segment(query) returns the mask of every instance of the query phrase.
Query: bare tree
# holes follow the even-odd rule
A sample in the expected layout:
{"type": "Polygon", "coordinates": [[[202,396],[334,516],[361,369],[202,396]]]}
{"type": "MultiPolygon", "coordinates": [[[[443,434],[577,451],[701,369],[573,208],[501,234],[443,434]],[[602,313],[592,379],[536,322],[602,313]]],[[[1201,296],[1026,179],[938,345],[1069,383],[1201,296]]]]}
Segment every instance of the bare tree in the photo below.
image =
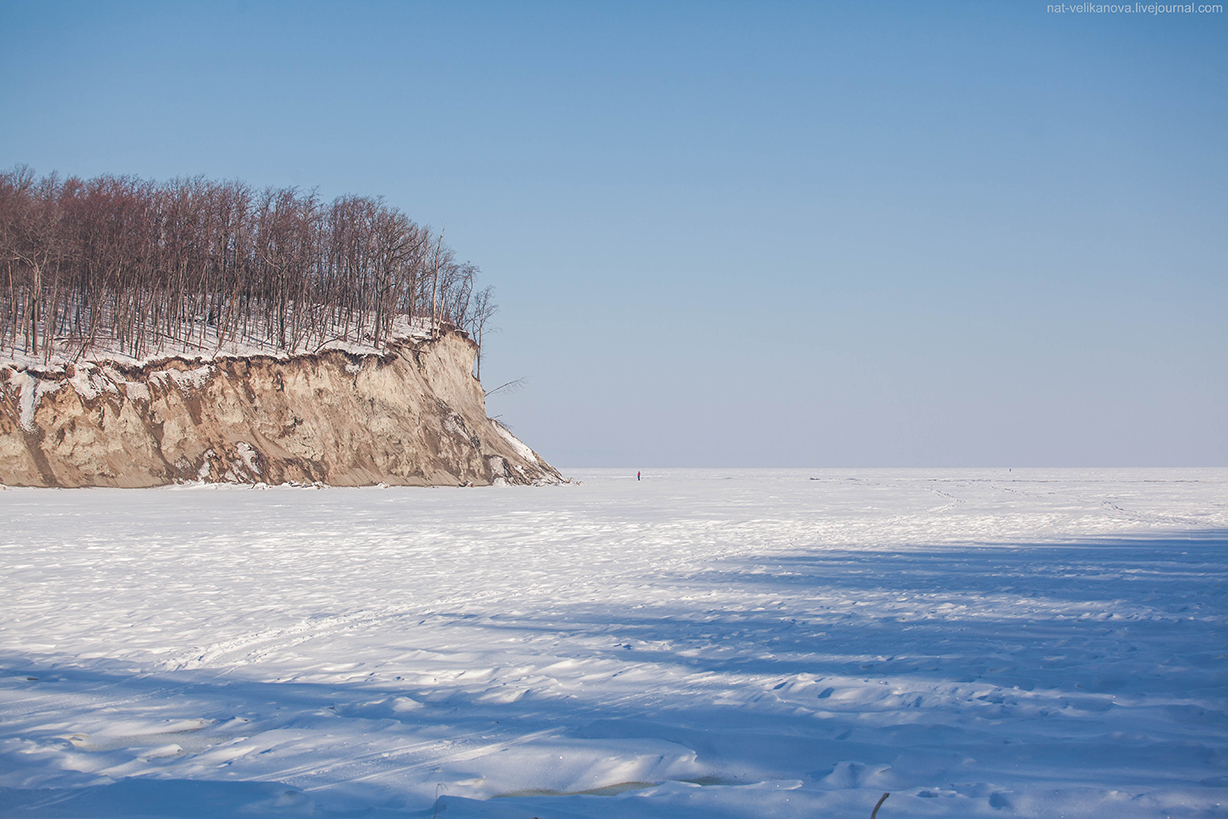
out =
{"type": "Polygon", "coordinates": [[[493,301],[493,287],[488,286],[476,293],[473,299],[473,308],[469,324],[471,334],[478,347],[475,362],[476,371],[475,376],[480,382],[481,376],[481,366],[484,336],[489,332],[494,332],[495,328],[488,327],[489,320],[497,313],[498,307],[493,301]]]}
{"type": "Polygon", "coordinates": [[[378,199],[347,195],[324,205],[315,191],[270,188],[257,194],[241,182],[215,182],[199,177],[155,184],[132,177],[38,178],[27,167],[0,174],[0,258],[8,297],[0,311],[0,347],[49,357],[56,345],[68,345],[79,355],[105,341],[136,357],[161,344],[186,348],[237,341],[257,342],[281,350],[317,349],[331,339],[353,339],[381,346],[390,338],[398,315],[411,320],[429,314],[432,335],[445,326],[476,328],[480,338],[493,311],[489,289],[475,294],[476,266],[459,262],[442,238],[378,199]]]}

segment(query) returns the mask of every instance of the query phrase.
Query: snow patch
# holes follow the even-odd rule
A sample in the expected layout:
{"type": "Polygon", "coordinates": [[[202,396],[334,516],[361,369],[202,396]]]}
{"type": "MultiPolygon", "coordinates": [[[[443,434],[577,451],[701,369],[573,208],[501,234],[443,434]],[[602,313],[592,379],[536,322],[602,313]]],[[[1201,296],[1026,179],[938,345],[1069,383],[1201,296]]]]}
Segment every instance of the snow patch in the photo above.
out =
{"type": "Polygon", "coordinates": [[[151,372],[148,377],[149,381],[164,384],[173,384],[184,392],[192,392],[201,390],[208,381],[212,373],[213,369],[211,365],[207,364],[187,371],[173,368],[151,372]]]}
{"type": "Polygon", "coordinates": [[[216,456],[215,452],[211,449],[207,449],[203,454],[202,464],[198,471],[197,476],[198,480],[203,482],[208,480],[212,472],[212,463],[216,456]]]}
{"type": "Polygon", "coordinates": [[[250,475],[260,475],[260,470],[258,464],[258,454],[246,441],[239,441],[234,445],[239,455],[241,460],[234,465],[237,467],[241,467],[247,471],[250,475]]]}
{"type": "Polygon", "coordinates": [[[95,365],[88,363],[84,363],[73,367],[73,373],[68,380],[78,394],[85,400],[92,400],[107,392],[118,392],[116,385],[95,365]]]}
{"type": "Polygon", "coordinates": [[[15,383],[19,393],[19,425],[27,432],[35,432],[35,415],[39,404],[44,395],[56,392],[62,386],[59,382],[45,379],[26,371],[17,371],[10,379],[10,384],[15,383]]]}
{"type": "Polygon", "coordinates": [[[131,400],[141,401],[146,403],[150,402],[152,397],[146,384],[141,382],[126,381],[122,381],[125,395],[131,400]]]}
{"type": "Polygon", "coordinates": [[[494,421],[494,425],[497,430],[504,439],[520,457],[530,463],[536,463],[538,460],[533,450],[518,439],[508,428],[498,421],[494,421]]]}

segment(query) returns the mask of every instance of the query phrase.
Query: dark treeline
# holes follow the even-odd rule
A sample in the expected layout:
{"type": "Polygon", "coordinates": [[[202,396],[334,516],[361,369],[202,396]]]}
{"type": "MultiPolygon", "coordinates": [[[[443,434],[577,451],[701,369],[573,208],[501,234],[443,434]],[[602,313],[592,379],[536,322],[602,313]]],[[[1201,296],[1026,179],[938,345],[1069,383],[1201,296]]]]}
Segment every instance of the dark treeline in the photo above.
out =
{"type": "Polygon", "coordinates": [[[109,347],[138,358],[165,346],[210,350],[234,342],[258,344],[286,352],[310,351],[336,339],[380,346],[389,339],[396,317],[406,317],[432,332],[451,324],[479,338],[494,308],[489,290],[475,291],[476,266],[458,261],[441,236],[375,198],[345,195],[329,203],[296,188],[255,190],[243,183],[191,178],[161,183],[130,177],[104,176],[92,179],[37,177],[27,167],[0,174],[0,251],[5,299],[0,309],[0,351],[52,357],[53,352],[75,358],[97,347],[109,347]]]}

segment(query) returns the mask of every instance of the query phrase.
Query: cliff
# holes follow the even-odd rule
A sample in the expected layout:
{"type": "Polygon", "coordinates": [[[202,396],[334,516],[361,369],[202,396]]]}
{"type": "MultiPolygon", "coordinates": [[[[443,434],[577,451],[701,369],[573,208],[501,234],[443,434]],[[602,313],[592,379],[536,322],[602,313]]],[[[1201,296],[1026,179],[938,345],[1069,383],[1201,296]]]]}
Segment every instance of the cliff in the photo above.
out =
{"type": "Polygon", "coordinates": [[[381,352],[362,354],[333,350],[282,358],[261,355],[208,359],[173,358],[139,365],[100,361],[42,369],[14,364],[0,366],[0,483],[18,486],[86,486],[147,487],[187,481],[258,483],[319,483],[343,486],[559,483],[560,474],[486,414],[483,389],[471,373],[477,346],[461,333],[449,332],[438,338],[394,341],[381,352]]]}

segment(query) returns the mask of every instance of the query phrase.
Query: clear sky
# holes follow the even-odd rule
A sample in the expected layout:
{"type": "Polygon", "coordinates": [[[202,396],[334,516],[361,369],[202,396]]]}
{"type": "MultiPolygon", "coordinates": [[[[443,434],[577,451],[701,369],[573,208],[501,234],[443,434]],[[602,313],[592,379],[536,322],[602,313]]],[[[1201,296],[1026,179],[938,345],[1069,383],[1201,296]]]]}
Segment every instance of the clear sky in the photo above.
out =
{"type": "Polygon", "coordinates": [[[480,265],[502,308],[483,363],[486,388],[523,376],[526,388],[490,398],[490,409],[554,464],[568,466],[1097,466],[1228,465],[1228,14],[1050,14],[1044,2],[825,3],[815,2],[64,3],[0,1],[0,164],[82,176],[128,173],[155,179],[195,175],[381,196],[419,222],[443,229],[459,256],[480,265]]]}

